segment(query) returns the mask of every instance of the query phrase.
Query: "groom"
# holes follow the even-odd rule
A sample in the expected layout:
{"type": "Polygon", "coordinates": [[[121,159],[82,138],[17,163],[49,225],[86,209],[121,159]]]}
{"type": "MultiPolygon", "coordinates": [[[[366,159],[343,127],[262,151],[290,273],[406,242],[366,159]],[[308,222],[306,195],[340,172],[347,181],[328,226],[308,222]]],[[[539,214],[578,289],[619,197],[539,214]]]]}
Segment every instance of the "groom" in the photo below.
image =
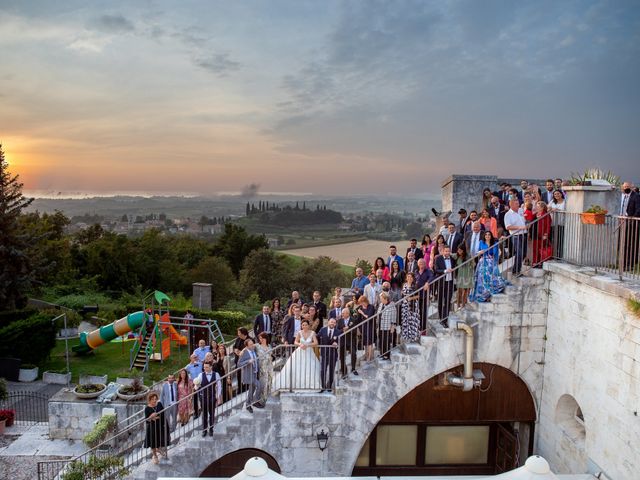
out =
{"type": "Polygon", "coordinates": [[[337,359],[337,351],[339,332],[337,327],[335,318],[330,318],[327,326],[320,329],[318,336],[318,343],[324,348],[320,348],[321,364],[321,379],[322,391],[331,391],[334,381],[334,376],[337,359]],[[327,368],[328,370],[328,382],[327,379],[327,368]]]}
{"type": "Polygon", "coordinates": [[[353,328],[358,324],[355,320],[351,318],[351,313],[349,308],[344,308],[341,314],[341,318],[337,323],[337,328],[344,334],[340,339],[339,351],[340,357],[342,378],[345,378],[347,374],[346,359],[346,350],[349,349],[351,358],[351,372],[355,375],[359,375],[356,369],[357,349],[357,331],[353,328]]]}

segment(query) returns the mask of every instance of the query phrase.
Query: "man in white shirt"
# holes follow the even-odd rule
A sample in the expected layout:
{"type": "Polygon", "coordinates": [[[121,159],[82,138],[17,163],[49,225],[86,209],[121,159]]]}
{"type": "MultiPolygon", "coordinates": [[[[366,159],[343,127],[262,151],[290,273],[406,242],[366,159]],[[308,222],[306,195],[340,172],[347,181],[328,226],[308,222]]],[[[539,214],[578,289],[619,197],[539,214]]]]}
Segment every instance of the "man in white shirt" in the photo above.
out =
{"type": "Polygon", "coordinates": [[[195,379],[194,384],[201,396],[202,402],[203,419],[202,428],[202,436],[212,435],[215,422],[215,406],[221,404],[222,400],[222,387],[219,374],[214,372],[210,363],[205,363],[203,372],[195,379]],[[214,383],[216,385],[210,385],[214,383]]]}
{"type": "Polygon", "coordinates": [[[379,298],[379,294],[383,286],[377,282],[377,276],[374,274],[370,274],[369,277],[370,283],[364,287],[363,295],[365,295],[370,304],[377,308],[379,298]]]}
{"type": "Polygon", "coordinates": [[[511,236],[511,240],[514,256],[514,261],[512,269],[512,274],[518,274],[521,272],[522,262],[526,255],[526,232],[528,228],[523,216],[519,212],[520,202],[516,199],[512,199],[509,203],[510,210],[505,215],[504,220],[506,228],[511,236]]]}

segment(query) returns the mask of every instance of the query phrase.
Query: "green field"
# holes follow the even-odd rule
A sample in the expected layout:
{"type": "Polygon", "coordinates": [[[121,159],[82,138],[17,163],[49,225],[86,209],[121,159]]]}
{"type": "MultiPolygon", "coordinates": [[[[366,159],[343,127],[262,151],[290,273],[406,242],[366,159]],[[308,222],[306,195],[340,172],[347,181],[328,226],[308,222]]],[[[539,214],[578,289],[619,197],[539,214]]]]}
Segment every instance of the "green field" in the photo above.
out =
{"type": "MultiPolygon", "coordinates": [[[[277,253],[282,255],[286,255],[292,262],[295,266],[301,264],[305,258],[305,257],[290,254],[285,251],[277,253]]],[[[348,265],[340,264],[341,269],[349,276],[352,276],[354,273],[354,267],[348,265]]]]}
{"type": "MultiPolygon", "coordinates": [[[[71,351],[72,346],[78,344],[78,339],[69,340],[69,357],[73,383],[77,383],[80,375],[108,375],[108,381],[115,381],[116,377],[132,377],[136,371],[129,371],[130,348],[133,346],[133,342],[116,343],[110,342],[99,347],[88,355],[80,356],[71,351]]],[[[150,384],[161,379],[183,367],[189,362],[189,353],[186,347],[181,347],[181,351],[172,345],[172,355],[162,363],[158,362],[151,362],[149,371],[143,374],[146,384],[150,384]]],[[[55,347],[51,352],[50,359],[40,367],[40,373],[47,371],[62,371],[66,369],[65,352],[65,340],[58,340],[55,347]]]]}

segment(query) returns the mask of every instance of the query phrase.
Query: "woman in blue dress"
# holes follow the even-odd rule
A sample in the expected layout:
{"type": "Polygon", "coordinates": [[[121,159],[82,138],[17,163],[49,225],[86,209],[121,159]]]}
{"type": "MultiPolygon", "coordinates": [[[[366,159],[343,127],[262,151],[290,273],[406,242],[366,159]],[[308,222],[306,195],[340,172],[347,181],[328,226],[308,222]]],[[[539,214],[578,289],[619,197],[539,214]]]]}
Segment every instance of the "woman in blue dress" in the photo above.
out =
{"type": "Polygon", "coordinates": [[[502,277],[499,268],[499,250],[495,239],[490,231],[486,231],[479,243],[479,250],[483,253],[479,260],[476,268],[475,277],[474,288],[469,299],[471,301],[485,302],[490,301],[491,296],[504,291],[506,283],[502,277]]]}

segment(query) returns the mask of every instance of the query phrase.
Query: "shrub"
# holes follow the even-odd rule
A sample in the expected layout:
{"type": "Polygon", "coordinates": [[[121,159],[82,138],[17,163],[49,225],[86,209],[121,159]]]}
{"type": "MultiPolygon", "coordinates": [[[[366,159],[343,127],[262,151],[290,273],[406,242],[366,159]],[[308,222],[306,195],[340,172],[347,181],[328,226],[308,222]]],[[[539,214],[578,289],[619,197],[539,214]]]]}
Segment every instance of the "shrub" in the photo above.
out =
{"type": "Polygon", "coordinates": [[[124,467],[124,458],[112,456],[104,456],[98,457],[92,454],[86,464],[80,460],[76,460],[70,463],[65,471],[62,475],[62,480],[83,480],[86,478],[110,478],[116,479],[123,478],[129,473],[129,469],[124,467]]]}
{"type": "Polygon", "coordinates": [[[29,308],[27,309],[19,310],[15,310],[0,312],[0,328],[11,324],[16,321],[23,320],[39,312],[35,309],[29,308]]]}
{"type": "Polygon", "coordinates": [[[6,420],[6,425],[9,426],[13,425],[14,420],[15,416],[15,410],[9,409],[2,409],[4,410],[0,410],[0,421],[2,420],[6,420]]]}
{"type": "Polygon", "coordinates": [[[98,420],[91,431],[84,436],[83,441],[89,448],[93,448],[102,443],[110,433],[112,433],[116,425],[116,415],[105,415],[98,420]]]}
{"type": "Polygon", "coordinates": [[[43,313],[38,313],[25,319],[13,322],[6,326],[0,328],[0,357],[15,357],[20,359],[25,362],[39,364],[48,358],[51,350],[55,345],[56,326],[51,323],[52,318],[48,315],[43,313]]]}
{"type": "Polygon", "coordinates": [[[6,381],[4,378],[0,377],[0,400],[5,400],[8,398],[8,394],[6,381]]]}
{"type": "Polygon", "coordinates": [[[95,393],[101,391],[106,388],[104,384],[82,384],[84,385],[79,385],[75,388],[75,392],[84,394],[89,393],[95,393]]]}

